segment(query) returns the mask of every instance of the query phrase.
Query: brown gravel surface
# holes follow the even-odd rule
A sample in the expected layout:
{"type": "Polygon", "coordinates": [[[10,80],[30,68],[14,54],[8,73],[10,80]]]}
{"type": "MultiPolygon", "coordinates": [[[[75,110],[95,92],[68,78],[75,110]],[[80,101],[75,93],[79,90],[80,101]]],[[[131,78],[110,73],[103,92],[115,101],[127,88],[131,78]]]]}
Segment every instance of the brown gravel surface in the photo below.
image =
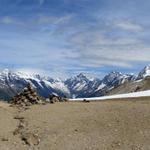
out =
{"type": "Polygon", "coordinates": [[[0,103],[0,150],[68,150],[150,150],[150,98],[141,98],[137,100],[135,99],[122,100],[124,101],[116,100],[102,101],[86,103],[80,102],[73,102],[59,103],[43,105],[36,105],[31,107],[25,111],[19,111],[16,109],[11,107],[7,104],[0,103]],[[17,135],[13,135],[14,129],[20,129],[17,135]],[[19,118],[18,116],[23,119],[18,120],[13,118],[19,118]]]}

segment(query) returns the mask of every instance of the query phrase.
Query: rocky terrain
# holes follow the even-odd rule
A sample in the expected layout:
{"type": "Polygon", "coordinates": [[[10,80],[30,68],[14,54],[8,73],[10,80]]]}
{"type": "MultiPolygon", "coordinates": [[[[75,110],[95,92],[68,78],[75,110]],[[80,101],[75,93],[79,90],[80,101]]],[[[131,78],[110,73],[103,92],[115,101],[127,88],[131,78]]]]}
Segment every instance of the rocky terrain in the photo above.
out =
{"type": "Polygon", "coordinates": [[[68,150],[134,150],[150,150],[150,108],[150,102],[149,97],[145,98],[138,98],[134,99],[118,100],[100,101],[84,103],[82,102],[74,102],[60,103],[41,105],[33,105],[28,107],[28,109],[20,109],[16,107],[12,107],[9,103],[0,102],[0,150],[68,150]]]}

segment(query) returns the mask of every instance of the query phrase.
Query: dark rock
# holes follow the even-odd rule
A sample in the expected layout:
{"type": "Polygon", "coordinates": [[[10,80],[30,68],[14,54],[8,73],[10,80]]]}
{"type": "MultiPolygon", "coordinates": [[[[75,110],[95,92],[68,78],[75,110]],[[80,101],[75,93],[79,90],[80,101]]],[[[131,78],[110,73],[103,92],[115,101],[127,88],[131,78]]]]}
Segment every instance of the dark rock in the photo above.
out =
{"type": "Polygon", "coordinates": [[[24,118],[25,117],[19,116],[15,116],[14,119],[23,120],[24,118]]]}
{"type": "Polygon", "coordinates": [[[84,99],[83,102],[88,103],[91,101],[84,99]]]}
{"type": "Polygon", "coordinates": [[[0,140],[4,141],[8,141],[8,138],[3,138],[0,140]]]}

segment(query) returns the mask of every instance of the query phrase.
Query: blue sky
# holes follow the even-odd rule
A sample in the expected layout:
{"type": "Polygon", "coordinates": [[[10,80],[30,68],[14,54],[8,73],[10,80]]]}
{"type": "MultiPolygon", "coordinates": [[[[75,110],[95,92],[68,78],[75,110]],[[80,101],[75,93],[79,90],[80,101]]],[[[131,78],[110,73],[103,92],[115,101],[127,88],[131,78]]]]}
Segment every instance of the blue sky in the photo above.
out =
{"type": "Polygon", "coordinates": [[[0,0],[0,68],[18,69],[27,71],[40,72],[41,74],[45,74],[56,77],[63,77],[72,76],[81,72],[91,75],[101,77],[110,71],[115,70],[128,73],[136,73],[146,65],[150,63],[150,17],[149,13],[150,7],[150,1],[136,0],[56,0],[0,0]]]}

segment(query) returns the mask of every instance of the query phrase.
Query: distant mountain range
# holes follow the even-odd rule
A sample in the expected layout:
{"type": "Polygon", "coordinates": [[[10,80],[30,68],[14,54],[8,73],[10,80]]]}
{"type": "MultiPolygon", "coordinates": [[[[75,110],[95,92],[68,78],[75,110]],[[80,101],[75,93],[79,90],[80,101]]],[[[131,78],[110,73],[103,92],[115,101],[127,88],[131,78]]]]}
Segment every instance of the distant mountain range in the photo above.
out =
{"type": "MultiPolygon", "coordinates": [[[[80,74],[74,77],[64,80],[58,79],[54,79],[50,77],[42,77],[39,75],[31,75],[26,73],[20,72],[11,71],[7,69],[4,70],[0,72],[0,99],[8,100],[9,99],[17,93],[19,92],[30,82],[34,88],[35,88],[39,95],[44,97],[48,97],[48,95],[52,93],[61,96],[66,96],[69,98],[93,97],[118,93],[122,93],[131,92],[130,88],[128,87],[125,91],[123,87],[124,85],[129,86],[130,86],[136,83],[140,83],[145,81],[150,74],[150,66],[146,66],[137,76],[129,74],[123,74],[119,72],[111,72],[104,77],[103,79],[93,78],[89,78],[85,75],[84,74],[80,74]]],[[[140,87],[136,87],[139,85],[134,85],[136,86],[134,90],[140,90],[140,87]]],[[[150,86],[146,87],[146,88],[150,89],[150,86]]]]}

